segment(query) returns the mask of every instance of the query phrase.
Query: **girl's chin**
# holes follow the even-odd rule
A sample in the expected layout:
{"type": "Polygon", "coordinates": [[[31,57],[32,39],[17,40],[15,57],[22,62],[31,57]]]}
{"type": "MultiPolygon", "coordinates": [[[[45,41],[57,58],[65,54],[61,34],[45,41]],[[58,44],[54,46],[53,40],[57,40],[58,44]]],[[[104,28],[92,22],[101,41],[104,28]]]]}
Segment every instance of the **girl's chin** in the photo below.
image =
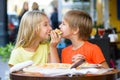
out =
{"type": "Polygon", "coordinates": [[[50,39],[51,37],[49,35],[47,39],[50,39]]]}

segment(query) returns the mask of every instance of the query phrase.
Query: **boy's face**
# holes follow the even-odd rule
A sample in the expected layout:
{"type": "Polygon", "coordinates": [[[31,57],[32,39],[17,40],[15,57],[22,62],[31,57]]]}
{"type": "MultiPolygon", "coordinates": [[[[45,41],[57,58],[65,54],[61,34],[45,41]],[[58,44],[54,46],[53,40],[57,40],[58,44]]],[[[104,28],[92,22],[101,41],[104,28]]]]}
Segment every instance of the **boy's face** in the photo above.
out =
{"type": "Polygon", "coordinates": [[[50,25],[50,24],[49,20],[46,16],[40,24],[39,27],[40,28],[39,31],[39,38],[43,40],[48,39],[50,36],[50,34],[49,34],[52,29],[50,25]]]}
{"type": "Polygon", "coordinates": [[[73,31],[70,27],[68,23],[68,22],[63,19],[59,27],[60,29],[63,33],[61,36],[64,38],[68,38],[68,39],[73,35],[73,31]]]}

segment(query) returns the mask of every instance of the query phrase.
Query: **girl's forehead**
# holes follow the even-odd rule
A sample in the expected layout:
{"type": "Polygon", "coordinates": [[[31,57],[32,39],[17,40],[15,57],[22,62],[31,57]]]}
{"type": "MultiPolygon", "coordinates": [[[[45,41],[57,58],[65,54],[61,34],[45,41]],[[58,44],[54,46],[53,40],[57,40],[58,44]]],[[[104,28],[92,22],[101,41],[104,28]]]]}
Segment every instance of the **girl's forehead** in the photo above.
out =
{"type": "Polygon", "coordinates": [[[50,19],[46,16],[45,16],[41,19],[44,20],[48,20],[50,19]]]}
{"type": "Polygon", "coordinates": [[[47,23],[51,21],[46,17],[44,17],[41,22],[47,23]]]}

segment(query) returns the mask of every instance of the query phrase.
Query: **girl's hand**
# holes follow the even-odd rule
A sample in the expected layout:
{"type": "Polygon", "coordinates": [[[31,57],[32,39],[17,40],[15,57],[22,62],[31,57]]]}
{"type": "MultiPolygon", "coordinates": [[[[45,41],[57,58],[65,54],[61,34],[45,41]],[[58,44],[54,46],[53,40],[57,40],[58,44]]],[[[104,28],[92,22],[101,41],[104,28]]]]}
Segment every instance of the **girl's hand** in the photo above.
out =
{"type": "Polygon", "coordinates": [[[50,34],[51,38],[50,45],[50,52],[48,62],[52,62],[53,64],[53,62],[55,63],[58,62],[56,63],[60,62],[60,61],[57,49],[57,45],[60,41],[61,40],[61,36],[57,34],[53,29],[50,34]]]}
{"type": "Polygon", "coordinates": [[[51,38],[50,45],[52,47],[56,47],[58,43],[59,43],[61,39],[61,35],[57,34],[53,29],[50,34],[51,38]]]}
{"type": "Polygon", "coordinates": [[[75,63],[81,60],[81,59],[85,59],[85,57],[84,56],[80,54],[77,54],[73,56],[72,59],[72,63],[75,63]]]}

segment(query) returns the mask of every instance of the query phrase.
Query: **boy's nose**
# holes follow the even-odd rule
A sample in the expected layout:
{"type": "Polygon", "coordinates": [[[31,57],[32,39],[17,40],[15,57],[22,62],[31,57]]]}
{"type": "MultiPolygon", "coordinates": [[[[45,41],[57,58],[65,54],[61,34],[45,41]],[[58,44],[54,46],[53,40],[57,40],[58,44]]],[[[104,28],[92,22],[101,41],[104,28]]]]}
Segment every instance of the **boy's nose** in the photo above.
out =
{"type": "Polygon", "coordinates": [[[61,28],[61,24],[60,23],[59,28],[61,28]]]}

